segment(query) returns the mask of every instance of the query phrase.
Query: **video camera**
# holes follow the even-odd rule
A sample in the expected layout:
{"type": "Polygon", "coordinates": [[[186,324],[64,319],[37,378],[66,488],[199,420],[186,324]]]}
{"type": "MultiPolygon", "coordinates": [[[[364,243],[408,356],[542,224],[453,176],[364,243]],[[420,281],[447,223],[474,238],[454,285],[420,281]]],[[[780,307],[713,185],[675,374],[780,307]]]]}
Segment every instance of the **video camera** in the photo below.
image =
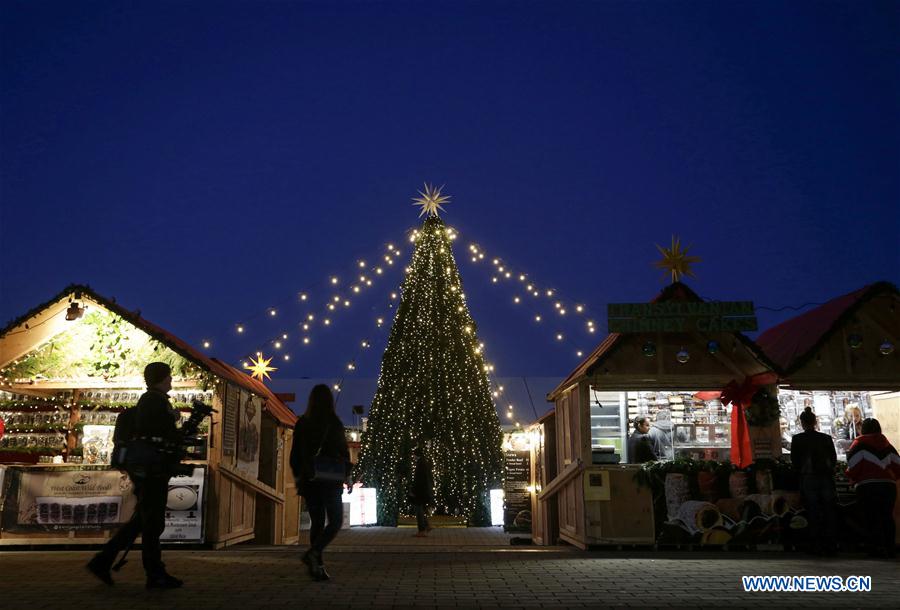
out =
{"type": "Polygon", "coordinates": [[[131,439],[125,444],[120,463],[131,475],[141,478],[157,476],[190,476],[193,472],[193,465],[179,463],[185,459],[198,459],[202,456],[188,450],[203,444],[205,440],[197,435],[199,426],[203,419],[216,411],[210,406],[196,399],[192,401],[191,414],[180,428],[176,439],[152,438],[128,435],[131,439]]]}

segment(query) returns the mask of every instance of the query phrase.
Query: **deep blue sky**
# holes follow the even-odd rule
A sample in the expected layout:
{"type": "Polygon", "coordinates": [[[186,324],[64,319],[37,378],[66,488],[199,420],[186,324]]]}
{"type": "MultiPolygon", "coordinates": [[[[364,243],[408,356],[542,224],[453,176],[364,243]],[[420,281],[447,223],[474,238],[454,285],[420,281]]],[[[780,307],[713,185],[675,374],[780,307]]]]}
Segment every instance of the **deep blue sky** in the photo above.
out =
{"type": "MultiPolygon", "coordinates": [[[[464,3],[214,2],[2,2],[2,214],[0,222],[0,322],[16,316],[73,282],[87,283],[196,345],[209,337],[213,354],[233,362],[285,327],[293,360],[278,377],[339,375],[364,334],[378,347],[361,360],[357,375],[375,376],[382,342],[369,329],[401,276],[395,271],[302,349],[295,328],[306,308],[295,303],[297,291],[307,289],[318,307],[333,291],[323,282],[334,273],[345,279],[359,258],[370,259],[418,223],[410,199],[425,180],[443,184],[454,199],[443,218],[462,232],[456,251],[473,314],[500,375],[564,375],[576,364],[575,349],[589,350],[603,335],[589,336],[573,323],[535,326],[535,307],[513,306],[511,289],[491,285],[487,269],[475,267],[463,256],[471,239],[538,281],[588,305],[602,330],[607,301],[647,301],[662,287],[654,247],[676,233],[703,259],[690,283],[702,296],[780,306],[822,301],[876,280],[900,281],[900,125],[900,31],[895,2],[490,2],[464,3]],[[552,337],[557,328],[580,340],[560,346],[552,337]],[[265,308],[281,304],[276,322],[265,318],[265,308]],[[249,325],[244,339],[234,336],[237,321],[249,325]]],[[[788,315],[759,311],[763,328],[788,315]]]]}

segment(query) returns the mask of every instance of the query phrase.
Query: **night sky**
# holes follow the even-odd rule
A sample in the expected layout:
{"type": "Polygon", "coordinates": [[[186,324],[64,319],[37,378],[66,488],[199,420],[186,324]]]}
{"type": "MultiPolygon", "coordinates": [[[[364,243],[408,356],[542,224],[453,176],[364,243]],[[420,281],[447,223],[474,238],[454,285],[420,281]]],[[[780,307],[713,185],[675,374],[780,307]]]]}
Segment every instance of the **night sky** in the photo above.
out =
{"type": "MultiPolygon", "coordinates": [[[[900,281],[900,64],[900,24],[894,2],[844,2],[236,2],[2,2],[0,324],[19,315],[74,282],[85,283],[197,346],[209,339],[213,356],[235,363],[279,332],[290,334],[276,378],[341,375],[363,336],[374,342],[354,374],[375,377],[389,326],[375,332],[375,317],[391,318],[387,295],[398,287],[411,247],[405,236],[419,221],[411,200],[424,181],[442,184],[453,199],[442,218],[460,232],[455,251],[471,309],[498,376],[563,376],[604,336],[606,303],[649,300],[664,286],[655,246],[678,234],[702,260],[689,284],[706,299],[748,299],[771,309],[820,302],[878,280],[900,281]],[[402,259],[302,346],[297,326],[306,312],[322,313],[335,274],[345,291],[360,259],[369,263],[384,255],[388,242],[402,248],[402,259]],[[584,303],[602,332],[584,333],[584,318],[553,316],[553,301],[545,298],[514,305],[516,280],[493,285],[488,261],[473,265],[466,254],[472,242],[570,303],[584,303]]],[[[795,313],[758,311],[762,329],[795,313]]]]}

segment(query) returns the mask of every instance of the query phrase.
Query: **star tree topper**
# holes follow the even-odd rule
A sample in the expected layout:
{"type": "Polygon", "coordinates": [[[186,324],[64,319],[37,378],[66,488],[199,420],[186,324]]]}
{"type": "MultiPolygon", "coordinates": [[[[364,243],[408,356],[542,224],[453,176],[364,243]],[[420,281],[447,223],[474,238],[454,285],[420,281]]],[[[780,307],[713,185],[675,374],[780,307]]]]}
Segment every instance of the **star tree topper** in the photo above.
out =
{"type": "Polygon", "coordinates": [[[670,248],[664,248],[656,244],[656,246],[663,258],[653,264],[655,267],[663,270],[669,274],[673,283],[678,281],[684,276],[696,277],[690,266],[695,263],[701,262],[701,258],[696,256],[689,256],[688,252],[691,246],[682,249],[680,243],[680,239],[673,235],[670,248]]]}
{"type": "Polygon", "coordinates": [[[269,364],[273,358],[265,359],[259,352],[255,361],[251,356],[250,360],[253,365],[244,365],[244,368],[250,371],[251,376],[264,382],[264,378],[271,379],[268,373],[271,371],[276,371],[278,368],[269,366],[269,364]]]}
{"type": "Polygon", "coordinates": [[[439,211],[445,211],[441,204],[449,203],[451,197],[441,194],[443,186],[436,188],[426,182],[424,185],[425,192],[418,191],[421,196],[413,199],[414,205],[421,206],[420,218],[424,215],[433,216],[437,216],[439,211]]]}

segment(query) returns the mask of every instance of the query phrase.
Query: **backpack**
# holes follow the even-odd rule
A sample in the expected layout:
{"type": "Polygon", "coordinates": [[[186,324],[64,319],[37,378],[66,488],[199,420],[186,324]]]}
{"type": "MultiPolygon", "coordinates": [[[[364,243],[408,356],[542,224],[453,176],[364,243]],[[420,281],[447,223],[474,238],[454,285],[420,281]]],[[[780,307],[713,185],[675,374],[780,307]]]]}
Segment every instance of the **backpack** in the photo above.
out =
{"type": "Polygon", "coordinates": [[[111,458],[111,467],[121,470],[125,468],[128,443],[134,439],[136,432],[137,417],[136,408],[132,407],[119,414],[116,420],[113,435],[113,442],[114,446],[111,458]]]}

